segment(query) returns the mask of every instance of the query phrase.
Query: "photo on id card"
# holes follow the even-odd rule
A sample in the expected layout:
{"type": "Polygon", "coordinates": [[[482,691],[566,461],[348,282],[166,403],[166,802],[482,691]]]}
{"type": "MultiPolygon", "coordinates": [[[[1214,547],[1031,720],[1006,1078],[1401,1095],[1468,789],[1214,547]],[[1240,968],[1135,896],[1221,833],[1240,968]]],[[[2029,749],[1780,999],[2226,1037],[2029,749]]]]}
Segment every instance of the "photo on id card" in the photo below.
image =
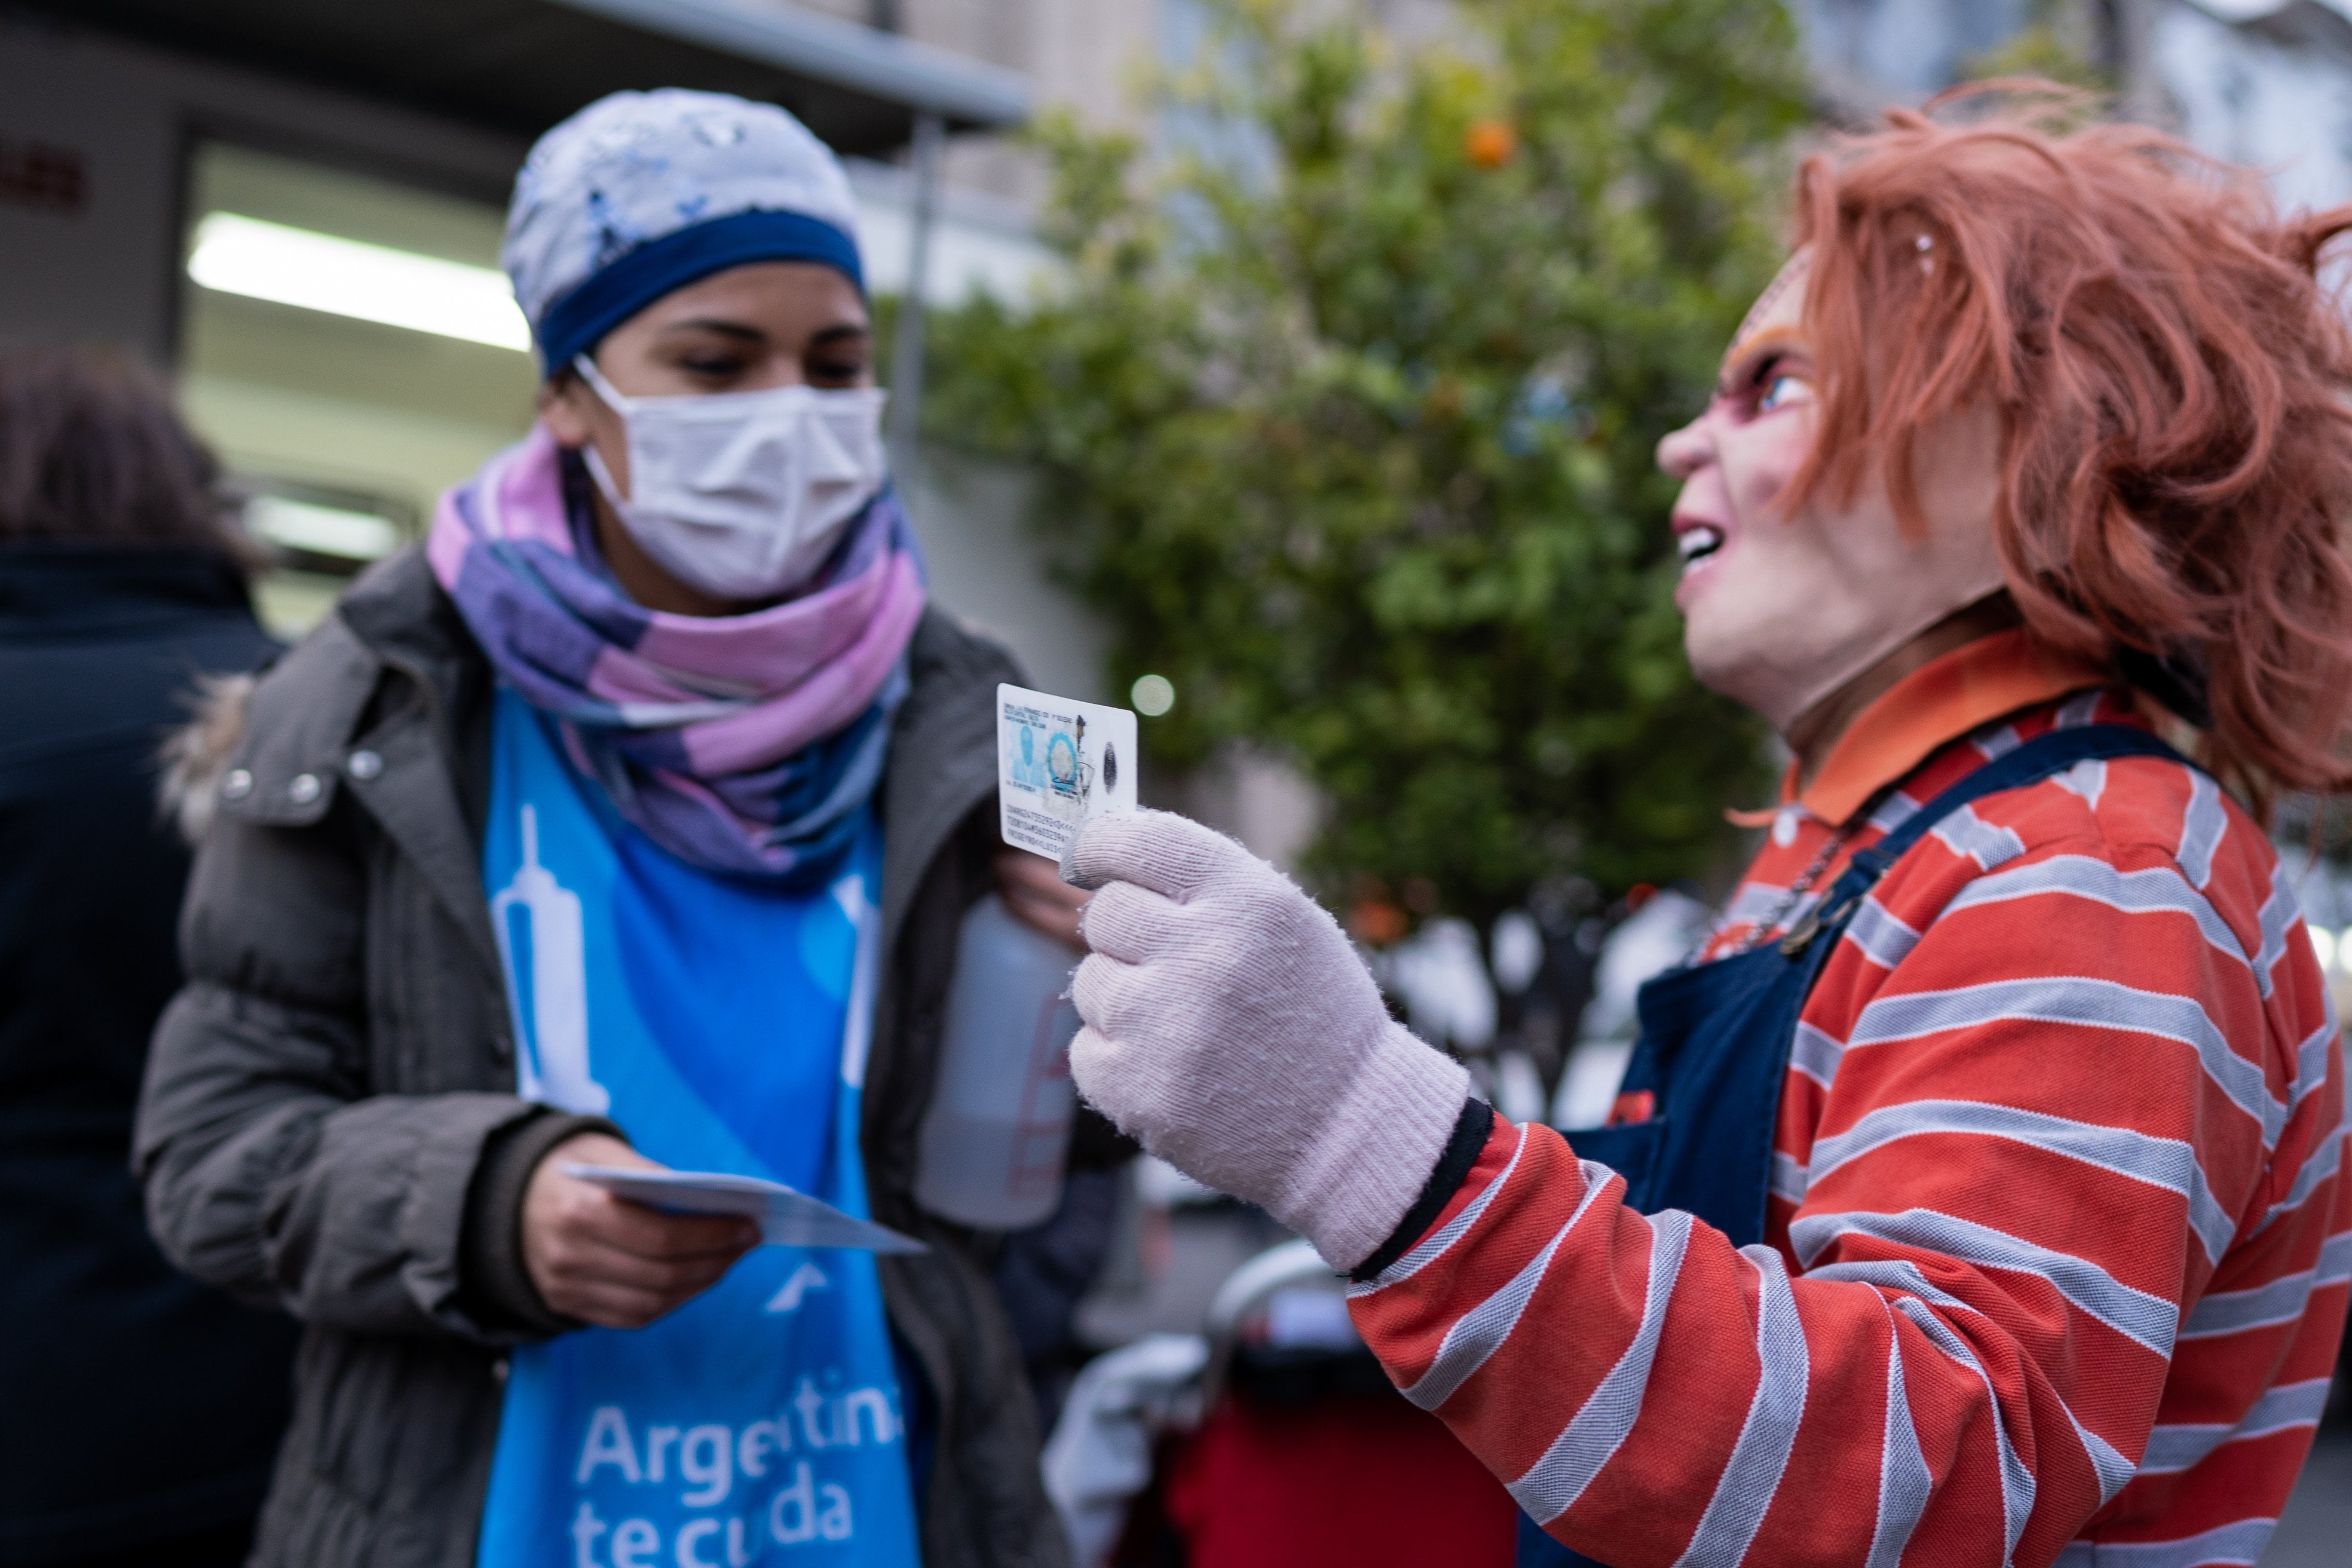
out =
{"type": "Polygon", "coordinates": [[[1098,815],[1135,810],[1137,796],[1137,719],[1132,710],[1079,701],[1002,683],[997,689],[1001,832],[1006,843],[1056,860],[1080,826],[1098,815]]]}

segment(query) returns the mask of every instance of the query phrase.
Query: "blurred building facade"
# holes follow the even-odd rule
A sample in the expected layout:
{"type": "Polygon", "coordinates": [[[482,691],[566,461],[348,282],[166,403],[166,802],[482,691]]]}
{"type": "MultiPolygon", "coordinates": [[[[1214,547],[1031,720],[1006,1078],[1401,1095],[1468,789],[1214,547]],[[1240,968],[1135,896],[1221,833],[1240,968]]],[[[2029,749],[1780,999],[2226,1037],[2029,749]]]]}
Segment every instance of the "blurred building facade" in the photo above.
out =
{"type": "Polygon", "coordinates": [[[1826,109],[1839,118],[1862,119],[1890,102],[1916,102],[1950,84],[1995,66],[2070,57],[2112,82],[2126,113],[2178,131],[2206,153],[2270,171],[2275,192],[2286,205],[2323,205],[2352,199],[2352,0],[1791,0],[1826,109]],[[2018,47],[2031,35],[2038,48],[2018,47]]]}
{"type": "MultiPolygon", "coordinates": [[[[102,341],[131,346],[176,374],[191,416],[253,497],[248,519],[281,558],[267,586],[270,619],[288,631],[315,619],[351,572],[420,530],[437,494],[527,427],[536,374],[514,322],[494,321],[500,215],[514,169],[536,132],[605,89],[676,82],[741,91],[786,102],[848,156],[877,290],[896,294],[908,279],[921,184],[908,148],[926,104],[945,118],[924,293],[934,304],[1052,286],[1053,262],[1032,231],[1045,181],[1036,159],[1001,131],[1026,111],[1051,107],[1153,134],[1132,91],[1143,68],[1192,56],[1205,23],[1202,0],[387,0],[368,7],[320,7],[292,0],[25,0],[0,11],[0,241],[12,263],[0,300],[0,341],[102,341]],[[474,330],[420,330],[394,310],[317,295],[356,251],[284,251],[282,229],[436,263],[474,330]]],[[[1790,0],[1830,117],[1861,121],[1888,102],[1917,100],[2037,37],[2106,73],[2134,113],[2178,126],[2207,152],[2270,168],[2283,198],[2313,203],[2352,197],[2352,0],[1790,0]]],[[[903,465],[941,603],[1016,646],[1041,683],[1092,697],[1101,692],[1101,628],[1045,576],[1024,477],[937,452],[903,465]]],[[[1272,764],[1239,758],[1202,807],[1274,849],[1294,849],[1312,829],[1312,802],[1272,764]]],[[[1412,41],[1459,28],[1447,0],[1336,0],[1412,41]]]]}

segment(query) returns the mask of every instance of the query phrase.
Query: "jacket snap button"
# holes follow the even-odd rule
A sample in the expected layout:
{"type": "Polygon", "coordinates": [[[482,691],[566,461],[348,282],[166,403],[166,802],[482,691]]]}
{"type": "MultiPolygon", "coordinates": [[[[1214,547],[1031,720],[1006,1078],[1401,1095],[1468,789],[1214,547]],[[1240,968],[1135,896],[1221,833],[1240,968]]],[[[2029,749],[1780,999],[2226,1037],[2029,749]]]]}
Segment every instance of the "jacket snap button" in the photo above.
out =
{"type": "Polygon", "coordinates": [[[372,781],[380,775],[383,767],[383,760],[375,751],[363,749],[353,752],[350,756],[347,764],[349,773],[354,779],[363,782],[372,781]]]}
{"type": "Polygon", "coordinates": [[[224,797],[234,800],[244,798],[251,793],[255,779],[250,772],[242,768],[230,771],[224,778],[221,788],[224,797]]]}
{"type": "Polygon", "coordinates": [[[316,800],[321,793],[322,785],[317,775],[309,772],[297,775],[289,785],[289,796],[297,805],[306,805],[316,800]]]}

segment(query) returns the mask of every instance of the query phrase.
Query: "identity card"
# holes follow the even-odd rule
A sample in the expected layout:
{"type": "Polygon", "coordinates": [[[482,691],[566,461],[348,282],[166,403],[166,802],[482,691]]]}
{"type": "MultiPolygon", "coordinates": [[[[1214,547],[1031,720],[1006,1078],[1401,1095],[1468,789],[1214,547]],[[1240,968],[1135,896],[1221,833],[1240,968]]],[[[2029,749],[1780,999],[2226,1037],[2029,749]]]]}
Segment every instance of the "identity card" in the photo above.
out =
{"type": "Polygon", "coordinates": [[[1000,823],[1004,842],[1058,861],[1067,843],[1087,822],[1098,816],[1137,809],[1137,716],[1129,710],[1083,702],[1001,683],[997,688],[1000,823]]]}
{"type": "Polygon", "coordinates": [[[562,1173],[646,1206],[675,1213],[737,1215],[761,1221],[763,1244],[854,1249],[882,1253],[909,1253],[926,1251],[925,1244],[883,1226],[856,1218],[781,1183],[734,1174],[597,1166],[566,1163],[562,1173]]]}

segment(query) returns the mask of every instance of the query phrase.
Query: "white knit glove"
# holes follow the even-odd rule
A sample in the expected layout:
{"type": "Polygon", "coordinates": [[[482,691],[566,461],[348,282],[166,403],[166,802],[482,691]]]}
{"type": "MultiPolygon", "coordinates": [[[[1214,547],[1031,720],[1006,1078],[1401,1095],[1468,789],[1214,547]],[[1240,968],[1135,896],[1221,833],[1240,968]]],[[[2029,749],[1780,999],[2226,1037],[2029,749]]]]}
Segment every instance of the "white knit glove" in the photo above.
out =
{"type": "Polygon", "coordinates": [[[1147,811],[1097,818],[1082,831],[1066,859],[1066,876],[1100,889],[1085,910],[1082,931],[1093,952],[1077,969],[1073,996],[1086,1025],[1071,1047],[1071,1068],[1084,1097],[1156,1154],[1212,1186],[1257,1204],[1308,1239],[1335,1268],[1350,1269],[1387,1240],[1425,1186],[1465,1107],[1469,1084],[1465,1069],[1391,1020],[1370,975],[1333,919],[1279,872],[1229,839],[1179,815],[1147,811]]]}

